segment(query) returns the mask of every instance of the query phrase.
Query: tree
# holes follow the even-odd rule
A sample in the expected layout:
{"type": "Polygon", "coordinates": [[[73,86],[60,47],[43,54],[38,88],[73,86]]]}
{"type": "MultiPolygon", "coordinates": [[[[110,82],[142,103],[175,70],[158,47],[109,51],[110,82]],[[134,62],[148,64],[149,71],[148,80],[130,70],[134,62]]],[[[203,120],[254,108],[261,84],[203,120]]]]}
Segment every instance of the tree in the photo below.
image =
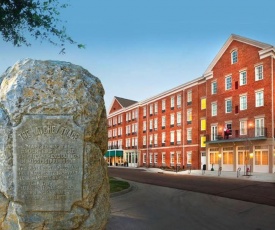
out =
{"type": "MultiPolygon", "coordinates": [[[[61,9],[66,8],[69,4],[62,4],[57,0],[43,0],[45,1],[37,0],[0,0],[0,31],[2,35],[4,41],[8,42],[12,42],[14,46],[21,46],[23,45],[30,46],[31,44],[26,37],[27,37],[26,33],[31,35],[36,39],[41,41],[46,40],[52,44],[57,45],[64,46],[67,41],[71,44],[76,44],[80,49],[85,47],[81,44],[77,44],[71,37],[67,35],[66,28],[62,26],[63,22],[59,17],[61,9]]],[[[62,50],[64,51],[64,47],[62,50]]]]}

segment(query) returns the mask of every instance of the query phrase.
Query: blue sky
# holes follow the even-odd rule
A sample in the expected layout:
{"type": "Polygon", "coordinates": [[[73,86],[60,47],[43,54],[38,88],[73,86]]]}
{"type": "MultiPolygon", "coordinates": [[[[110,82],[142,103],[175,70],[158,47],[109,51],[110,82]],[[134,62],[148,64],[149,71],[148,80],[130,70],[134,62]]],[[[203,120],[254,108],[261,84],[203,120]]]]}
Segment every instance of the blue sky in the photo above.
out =
{"type": "Polygon", "coordinates": [[[63,11],[61,15],[62,19],[68,21],[65,25],[69,34],[77,41],[86,45],[86,50],[80,49],[67,44],[66,55],[59,55],[60,48],[52,46],[46,42],[32,41],[32,47],[14,47],[10,44],[0,41],[0,70],[1,74],[10,66],[19,60],[27,57],[42,60],[59,60],[71,62],[82,66],[100,79],[105,89],[105,103],[108,110],[114,96],[122,97],[138,101],[143,100],[184,83],[202,75],[217,53],[232,33],[270,44],[275,45],[275,23],[274,16],[275,1],[267,0],[258,1],[252,0],[194,0],[190,1],[182,0],[91,0],[61,0],[69,3],[70,7],[63,11]]]}

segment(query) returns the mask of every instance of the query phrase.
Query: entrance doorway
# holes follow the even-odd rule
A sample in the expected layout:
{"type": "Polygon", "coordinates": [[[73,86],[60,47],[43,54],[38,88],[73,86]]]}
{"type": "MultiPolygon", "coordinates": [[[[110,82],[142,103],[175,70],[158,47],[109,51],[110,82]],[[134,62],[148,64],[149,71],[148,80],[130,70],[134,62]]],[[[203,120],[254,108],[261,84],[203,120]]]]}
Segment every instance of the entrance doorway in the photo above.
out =
{"type": "Polygon", "coordinates": [[[203,165],[206,165],[206,152],[201,152],[201,169],[203,169],[203,165]]]}

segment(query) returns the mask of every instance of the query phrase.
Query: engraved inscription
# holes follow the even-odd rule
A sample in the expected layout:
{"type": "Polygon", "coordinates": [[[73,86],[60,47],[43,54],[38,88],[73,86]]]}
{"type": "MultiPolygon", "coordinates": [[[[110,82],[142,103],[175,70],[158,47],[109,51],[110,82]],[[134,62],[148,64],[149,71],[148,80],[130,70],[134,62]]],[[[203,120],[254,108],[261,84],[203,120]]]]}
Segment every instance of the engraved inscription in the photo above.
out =
{"type": "Polygon", "coordinates": [[[74,202],[82,199],[83,156],[83,129],[74,124],[71,116],[57,116],[35,115],[23,116],[21,124],[14,128],[14,159],[15,191],[15,200],[23,202],[27,211],[69,211],[74,202]]]}

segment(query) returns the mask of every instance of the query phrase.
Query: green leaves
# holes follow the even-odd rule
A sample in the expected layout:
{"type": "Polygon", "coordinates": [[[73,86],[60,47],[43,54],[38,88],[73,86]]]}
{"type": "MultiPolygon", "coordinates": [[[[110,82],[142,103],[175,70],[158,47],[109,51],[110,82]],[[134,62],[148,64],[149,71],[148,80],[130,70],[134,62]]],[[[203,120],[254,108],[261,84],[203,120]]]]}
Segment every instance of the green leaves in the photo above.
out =
{"type": "MultiPolygon", "coordinates": [[[[46,0],[42,1],[36,0],[0,0],[0,32],[2,36],[4,41],[8,42],[12,42],[16,46],[20,46],[24,45],[29,46],[31,45],[26,38],[26,32],[32,36],[36,39],[43,41],[45,40],[56,46],[64,46],[67,41],[71,44],[76,44],[76,43],[71,37],[67,35],[65,27],[63,25],[63,21],[59,18],[60,14],[59,10],[68,7],[68,4],[62,4],[57,0],[46,0]]],[[[78,48],[85,48],[85,46],[81,44],[77,44],[78,48]]]]}

